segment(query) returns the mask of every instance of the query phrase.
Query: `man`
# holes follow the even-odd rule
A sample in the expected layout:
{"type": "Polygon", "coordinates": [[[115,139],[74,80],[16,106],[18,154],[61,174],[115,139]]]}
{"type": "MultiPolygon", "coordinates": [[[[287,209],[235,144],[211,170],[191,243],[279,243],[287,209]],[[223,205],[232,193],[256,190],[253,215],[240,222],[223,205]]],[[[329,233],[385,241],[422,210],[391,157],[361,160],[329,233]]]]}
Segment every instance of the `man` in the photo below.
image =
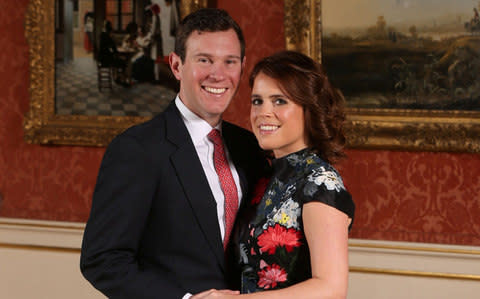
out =
{"type": "Polygon", "coordinates": [[[180,82],[180,91],[177,97],[162,114],[143,124],[130,128],[115,138],[108,147],[101,165],[93,197],[92,209],[84,234],[80,266],[83,274],[95,287],[111,298],[186,298],[207,289],[232,289],[234,281],[239,282],[238,277],[229,277],[231,273],[224,251],[227,246],[233,218],[242,198],[248,197],[258,176],[262,173],[265,163],[257,142],[250,132],[221,120],[222,115],[236,92],[245,62],[243,36],[239,27],[224,10],[202,9],[187,16],[181,23],[175,40],[175,53],[169,54],[170,65],[174,75],[180,82]],[[227,159],[223,164],[223,171],[228,168],[228,175],[217,176],[218,140],[210,141],[212,128],[219,129],[223,138],[227,159]],[[230,184],[224,183],[227,176],[230,184]]]}

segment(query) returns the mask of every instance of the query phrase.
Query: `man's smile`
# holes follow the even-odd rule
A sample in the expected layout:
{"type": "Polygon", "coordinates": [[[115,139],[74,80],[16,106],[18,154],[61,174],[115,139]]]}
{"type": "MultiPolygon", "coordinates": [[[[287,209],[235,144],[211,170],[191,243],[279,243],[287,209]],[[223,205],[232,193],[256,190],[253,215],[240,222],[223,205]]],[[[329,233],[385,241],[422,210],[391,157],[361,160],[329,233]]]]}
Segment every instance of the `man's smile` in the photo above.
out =
{"type": "Polygon", "coordinates": [[[225,92],[226,92],[227,88],[219,88],[203,86],[201,87],[206,91],[210,93],[217,94],[221,94],[225,92]]]}

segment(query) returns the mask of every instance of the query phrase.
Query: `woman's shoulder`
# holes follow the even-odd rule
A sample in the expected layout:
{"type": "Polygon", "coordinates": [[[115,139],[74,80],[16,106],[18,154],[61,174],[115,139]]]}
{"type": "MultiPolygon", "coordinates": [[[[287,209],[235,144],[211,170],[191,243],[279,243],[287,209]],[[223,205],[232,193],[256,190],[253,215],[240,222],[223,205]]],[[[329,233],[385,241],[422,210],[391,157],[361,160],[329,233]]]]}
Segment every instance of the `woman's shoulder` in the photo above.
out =
{"type": "Polygon", "coordinates": [[[291,169],[297,174],[295,175],[300,181],[315,182],[319,184],[325,182],[328,184],[328,188],[330,190],[333,182],[336,188],[345,188],[340,175],[336,169],[313,151],[306,149],[290,155],[286,159],[290,169],[291,169]]]}
{"type": "Polygon", "coordinates": [[[313,183],[318,186],[324,186],[328,190],[334,190],[338,192],[342,190],[346,190],[341,176],[334,166],[333,166],[319,157],[317,155],[313,154],[306,159],[306,168],[304,174],[304,179],[309,182],[313,183]]]}
{"type": "Polygon", "coordinates": [[[298,196],[303,204],[310,202],[321,202],[338,209],[345,213],[351,218],[353,218],[355,207],[353,200],[350,194],[347,190],[339,173],[333,166],[314,154],[306,158],[305,170],[303,174],[301,191],[298,196]]]}

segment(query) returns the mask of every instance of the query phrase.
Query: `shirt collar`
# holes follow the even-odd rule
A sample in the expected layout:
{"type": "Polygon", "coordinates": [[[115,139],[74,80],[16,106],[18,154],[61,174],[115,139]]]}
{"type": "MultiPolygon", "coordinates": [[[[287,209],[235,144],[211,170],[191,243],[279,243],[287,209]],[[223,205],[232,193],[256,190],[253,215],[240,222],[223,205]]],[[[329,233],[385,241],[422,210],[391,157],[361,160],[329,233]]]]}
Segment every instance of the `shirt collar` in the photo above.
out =
{"type": "MultiPolygon", "coordinates": [[[[185,105],[179,97],[178,93],[175,99],[175,103],[181,114],[183,120],[192,139],[194,146],[204,141],[204,140],[213,128],[208,122],[198,116],[189,109],[185,105]]],[[[221,120],[215,128],[221,132],[221,120]]]]}

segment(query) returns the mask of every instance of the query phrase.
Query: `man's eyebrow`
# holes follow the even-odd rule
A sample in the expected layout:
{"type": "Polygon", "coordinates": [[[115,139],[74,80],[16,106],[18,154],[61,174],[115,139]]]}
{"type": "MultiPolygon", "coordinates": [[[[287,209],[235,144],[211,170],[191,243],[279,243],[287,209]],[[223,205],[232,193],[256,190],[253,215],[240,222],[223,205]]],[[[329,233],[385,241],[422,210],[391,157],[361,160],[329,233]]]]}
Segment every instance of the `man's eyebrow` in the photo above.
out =
{"type": "Polygon", "coordinates": [[[210,57],[214,56],[206,53],[198,53],[194,55],[194,56],[198,57],[196,56],[203,56],[210,57]]]}
{"type": "Polygon", "coordinates": [[[230,58],[239,59],[240,61],[241,57],[237,55],[229,55],[226,57],[230,58]]]}
{"type": "MultiPolygon", "coordinates": [[[[214,55],[206,53],[203,53],[201,52],[194,55],[194,57],[197,57],[202,56],[210,58],[214,57],[214,55]]],[[[236,55],[227,55],[226,58],[235,59],[241,60],[240,56],[236,55]]]]}

